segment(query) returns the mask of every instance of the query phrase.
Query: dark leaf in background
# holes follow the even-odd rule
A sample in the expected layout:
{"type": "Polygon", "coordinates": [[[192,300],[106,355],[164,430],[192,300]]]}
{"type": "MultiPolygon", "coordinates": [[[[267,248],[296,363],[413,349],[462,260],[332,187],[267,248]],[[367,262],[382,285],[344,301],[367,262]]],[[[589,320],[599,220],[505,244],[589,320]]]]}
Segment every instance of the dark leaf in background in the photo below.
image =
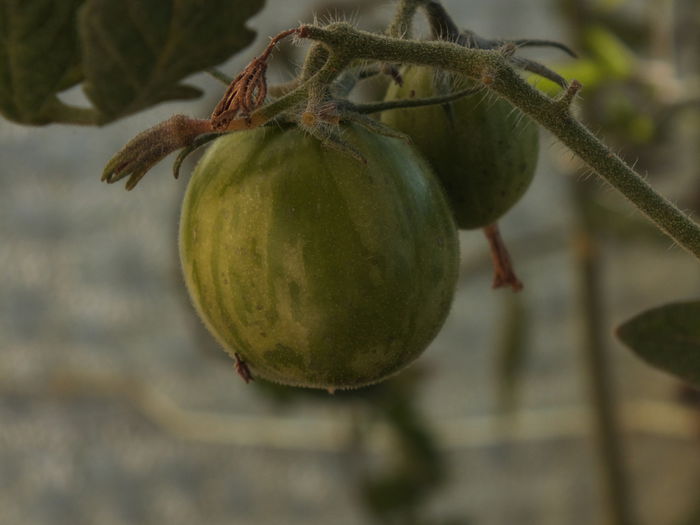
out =
{"type": "Polygon", "coordinates": [[[670,304],[644,312],[629,320],[618,328],[618,337],[639,356],[652,365],[676,376],[696,386],[700,386],[700,301],[670,304]]]}
{"type": "Polygon", "coordinates": [[[224,61],[236,52],[251,43],[256,34],[245,26],[245,22],[262,8],[264,0],[88,0],[80,15],[80,31],[83,48],[84,88],[87,95],[102,114],[105,122],[136,112],[165,100],[193,98],[199,96],[199,90],[179,83],[183,78],[224,61]]]}
{"type": "Polygon", "coordinates": [[[0,112],[8,119],[19,123],[39,125],[68,118],[71,108],[59,101],[55,94],[81,81],[80,50],[76,28],[77,10],[85,0],[0,0],[0,112]]]}

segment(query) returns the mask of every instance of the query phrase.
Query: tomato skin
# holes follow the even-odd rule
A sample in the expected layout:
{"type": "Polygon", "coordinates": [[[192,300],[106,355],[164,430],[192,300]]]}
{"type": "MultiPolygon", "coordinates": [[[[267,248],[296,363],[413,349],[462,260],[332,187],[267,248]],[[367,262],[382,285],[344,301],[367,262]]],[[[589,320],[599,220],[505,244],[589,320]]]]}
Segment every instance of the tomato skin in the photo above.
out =
{"type": "MultiPolygon", "coordinates": [[[[441,105],[386,111],[381,116],[382,122],[410,136],[416,146],[429,160],[445,189],[455,214],[460,229],[480,228],[494,223],[522,197],[533,179],[538,155],[538,129],[533,121],[516,110],[506,101],[499,99],[484,99],[484,95],[475,93],[451,103],[451,112],[441,105]]],[[[385,100],[432,97],[437,94],[434,80],[435,70],[427,67],[409,66],[402,70],[403,86],[390,85],[385,100]]]]}
{"type": "Polygon", "coordinates": [[[458,245],[455,225],[443,192],[427,164],[412,147],[399,140],[373,134],[360,127],[343,126],[343,137],[366,157],[367,165],[327,147],[297,128],[280,129],[272,126],[230,134],[216,140],[203,157],[189,182],[182,209],[180,227],[180,254],[185,281],[193,302],[205,324],[229,353],[238,352],[255,376],[283,384],[323,388],[353,388],[377,382],[394,373],[418,357],[436,335],[448,314],[456,283],[458,267],[458,245]]]}

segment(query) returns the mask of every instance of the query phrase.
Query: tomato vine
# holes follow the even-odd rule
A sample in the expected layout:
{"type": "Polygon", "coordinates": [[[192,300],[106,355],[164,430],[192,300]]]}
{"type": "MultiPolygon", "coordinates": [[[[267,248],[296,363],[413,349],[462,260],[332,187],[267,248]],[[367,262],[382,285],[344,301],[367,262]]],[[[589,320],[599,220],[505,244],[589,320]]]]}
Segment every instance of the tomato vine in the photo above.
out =
{"type": "MultiPolygon", "coordinates": [[[[131,189],[152,166],[168,154],[193,143],[198,135],[214,131],[230,132],[258,127],[274,119],[289,118],[290,114],[315,113],[319,121],[357,120],[360,112],[341,103],[328,102],[330,86],[341,74],[361,61],[426,65],[467,76],[481,83],[484,88],[507,100],[548,130],[589,166],[595,172],[615,188],[679,245],[700,260],[700,226],[690,217],[651,187],[644,178],[604,144],[572,114],[571,107],[582,87],[575,79],[556,97],[552,98],[534,88],[520,76],[515,66],[524,63],[512,60],[516,47],[508,42],[495,49],[465,47],[449,41],[419,41],[400,38],[409,33],[410,24],[419,8],[423,8],[433,20],[445,27],[453,25],[448,15],[435,0],[399,0],[395,17],[386,34],[375,34],[360,30],[347,23],[333,23],[324,27],[306,24],[282,34],[313,41],[300,78],[284,89],[279,97],[266,104],[247,106],[248,113],[227,114],[228,120],[223,127],[219,121],[177,116],[139,135],[109,161],[102,179],[112,183],[130,175],[127,188],[131,189]]],[[[256,58],[248,68],[260,68],[260,61],[256,58]]],[[[264,76],[256,75],[257,82],[264,82],[264,76]]],[[[238,78],[246,78],[245,70],[238,78]]],[[[335,142],[336,146],[342,148],[342,143],[335,142]]]]}

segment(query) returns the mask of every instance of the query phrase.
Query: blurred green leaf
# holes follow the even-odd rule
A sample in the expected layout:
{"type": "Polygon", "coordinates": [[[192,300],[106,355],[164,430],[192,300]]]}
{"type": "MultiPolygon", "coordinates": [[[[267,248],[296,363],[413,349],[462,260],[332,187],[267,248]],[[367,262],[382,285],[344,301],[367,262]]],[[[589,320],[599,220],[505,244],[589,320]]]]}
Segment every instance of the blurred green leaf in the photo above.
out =
{"type": "Polygon", "coordinates": [[[632,52],[626,47],[624,43],[611,32],[602,26],[594,26],[587,29],[585,33],[585,38],[587,47],[596,60],[605,70],[608,75],[619,78],[624,78],[630,75],[632,71],[635,58],[632,52]]]}
{"type": "Polygon", "coordinates": [[[619,338],[639,356],[650,364],[695,385],[700,387],[700,301],[669,304],[643,312],[621,325],[617,332],[619,338]]]}
{"type": "MultiPolygon", "coordinates": [[[[635,56],[619,38],[603,26],[593,26],[585,30],[586,54],[587,56],[551,67],[554,71],[569,81],[575,79],[582,83],[585,89],[592,90],[598,87],[629,78],[634,68],[635,56]]],[[[553,82],[538,82],[538,88],[552,95],[558,93],[561,88],[553,82]]]]}
{"type": "Polygon", "coordinates": [[[245,26],[245,22],[262,8],[264,0],[88,0],[80,15],[80,32],[83,45],[84,89],[87,95],[103,115],[103,121],[109,121],[136,112],[166,100],[195,98],[200,95],[200,90],[179,83],[183,78],[222,62],[251,42],[256,34],[245,26]]]}
{"type": "Polygon", "coordinates": [[[86,109],[74,108],[62,103],[57,97],[57,93],[74,85],[82,79],[80,64],[80,51],[75,23],[78,9],[85,0],[0,0],[0,113],[10,120],[25,124],[41,125],[55,121],[88,123],[96,116],[86,109]]]}

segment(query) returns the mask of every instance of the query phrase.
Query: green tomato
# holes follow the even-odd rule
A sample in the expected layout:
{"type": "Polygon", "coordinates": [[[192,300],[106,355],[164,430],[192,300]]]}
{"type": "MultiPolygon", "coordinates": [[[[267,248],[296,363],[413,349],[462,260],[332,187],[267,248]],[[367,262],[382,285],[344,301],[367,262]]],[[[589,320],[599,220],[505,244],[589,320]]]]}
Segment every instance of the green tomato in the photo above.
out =
{"type": "Polygon", "coordinates": [[[443,192],[426,161],[409,144],[352,126],[341,127],[343,138],[366,157],[366,165],[337,150],[328,149],[300,129],[271,126],[227,135],[216,140],[199,163],[189,183],[182,208],[180,227],[180,255],[187,289],[202,320],[227,351],[242,358],[254,376],[282,384],[329,389],[353,388],[375,383],[399,371],[422,353],[442,326],[451,306],[458,270],[458,244],[455,224],[443,192]]]}
{"type": "MultiPolygon", "coordinates": [[[[494,223],[522,197],[533,179],[538,155],[538,130],[535,123],[501,99],[486,99],[480,94],[468,96],[450,104],[450,108],[440,105],[385,111],[381,117],[382,122],[410,136],[417,147],[429,160],[445,189],[455,214],[458,226],[463,229],[480,228],[494,223]]],[[[432,97],[438,94],[435,85],[435,70],[427,67],[409,66],[402,71],[403,86],[391,85],[387,92],[386,100],[432,97]]]]}

